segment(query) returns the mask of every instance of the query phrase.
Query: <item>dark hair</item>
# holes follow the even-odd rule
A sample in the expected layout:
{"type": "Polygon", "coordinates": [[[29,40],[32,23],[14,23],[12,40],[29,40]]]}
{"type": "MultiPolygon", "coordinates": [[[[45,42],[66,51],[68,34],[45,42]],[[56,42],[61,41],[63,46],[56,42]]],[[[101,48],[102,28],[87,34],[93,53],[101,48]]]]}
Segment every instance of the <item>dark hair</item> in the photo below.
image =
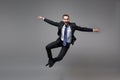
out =
{"type": "Polygon", "coordinates": [[[63,13],[62,18],[65,16],[68,16],[69,19],[69,15],[68,14],[64,14],[63,13]]]}

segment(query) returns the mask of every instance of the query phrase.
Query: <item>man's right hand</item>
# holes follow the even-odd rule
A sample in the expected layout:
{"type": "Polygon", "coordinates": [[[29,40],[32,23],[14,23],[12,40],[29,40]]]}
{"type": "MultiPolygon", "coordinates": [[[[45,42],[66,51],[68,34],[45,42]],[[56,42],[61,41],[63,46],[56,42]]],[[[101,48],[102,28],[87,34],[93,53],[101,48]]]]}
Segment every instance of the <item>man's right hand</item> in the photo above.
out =
{"type": "Polygon", "coordinates": [[[45,18],[41,16],[36,17],[40,20],[43,20],[45,18]]]}

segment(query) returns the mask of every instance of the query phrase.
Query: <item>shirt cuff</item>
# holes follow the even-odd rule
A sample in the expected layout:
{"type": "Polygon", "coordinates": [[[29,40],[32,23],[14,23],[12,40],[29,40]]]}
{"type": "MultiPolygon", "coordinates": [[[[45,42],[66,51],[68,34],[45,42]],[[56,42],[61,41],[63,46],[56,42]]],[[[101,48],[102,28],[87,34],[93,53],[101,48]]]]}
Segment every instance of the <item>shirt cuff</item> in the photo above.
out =
{"type": "Polygon", "coordinates": [[[43,21],[45,19],[43,16],[43,21]]]}

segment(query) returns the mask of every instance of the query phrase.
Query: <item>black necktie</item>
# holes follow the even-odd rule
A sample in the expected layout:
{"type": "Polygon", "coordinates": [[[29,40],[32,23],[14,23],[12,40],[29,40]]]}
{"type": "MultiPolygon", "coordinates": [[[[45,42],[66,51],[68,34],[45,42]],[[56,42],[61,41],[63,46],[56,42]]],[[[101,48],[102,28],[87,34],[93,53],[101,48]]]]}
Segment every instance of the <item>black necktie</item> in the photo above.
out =
{"type": "Polygon", "coordinates": [[[65,25],[64,33],[64,37],[63,44],[65,47],[67,43],[67,25],[65,25]]]}

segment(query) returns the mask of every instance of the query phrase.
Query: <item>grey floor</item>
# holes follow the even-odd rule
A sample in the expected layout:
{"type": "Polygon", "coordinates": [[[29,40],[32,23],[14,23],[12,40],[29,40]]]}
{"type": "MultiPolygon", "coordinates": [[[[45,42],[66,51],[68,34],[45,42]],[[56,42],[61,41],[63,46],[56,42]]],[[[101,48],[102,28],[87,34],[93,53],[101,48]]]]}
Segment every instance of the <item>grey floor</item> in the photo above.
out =
{"type": "Polygon", "coordinates": [[[40,63],[40,58],[38,57],[16,57],[11,56],[7,57],[1,57],[0,60],[0,80],[120,80],[120,73],[119,68],[111,67],[99,67],[93,66],[87,65],[89,66],[81,67],[80,65],[76,66],[72,65],[73,66],[67,65],[63,65],[68,61],[64,60],[63,61],[65,62],[60,62],[55,64],[52,68],[45,67],[45,63],[40,63]]]}

